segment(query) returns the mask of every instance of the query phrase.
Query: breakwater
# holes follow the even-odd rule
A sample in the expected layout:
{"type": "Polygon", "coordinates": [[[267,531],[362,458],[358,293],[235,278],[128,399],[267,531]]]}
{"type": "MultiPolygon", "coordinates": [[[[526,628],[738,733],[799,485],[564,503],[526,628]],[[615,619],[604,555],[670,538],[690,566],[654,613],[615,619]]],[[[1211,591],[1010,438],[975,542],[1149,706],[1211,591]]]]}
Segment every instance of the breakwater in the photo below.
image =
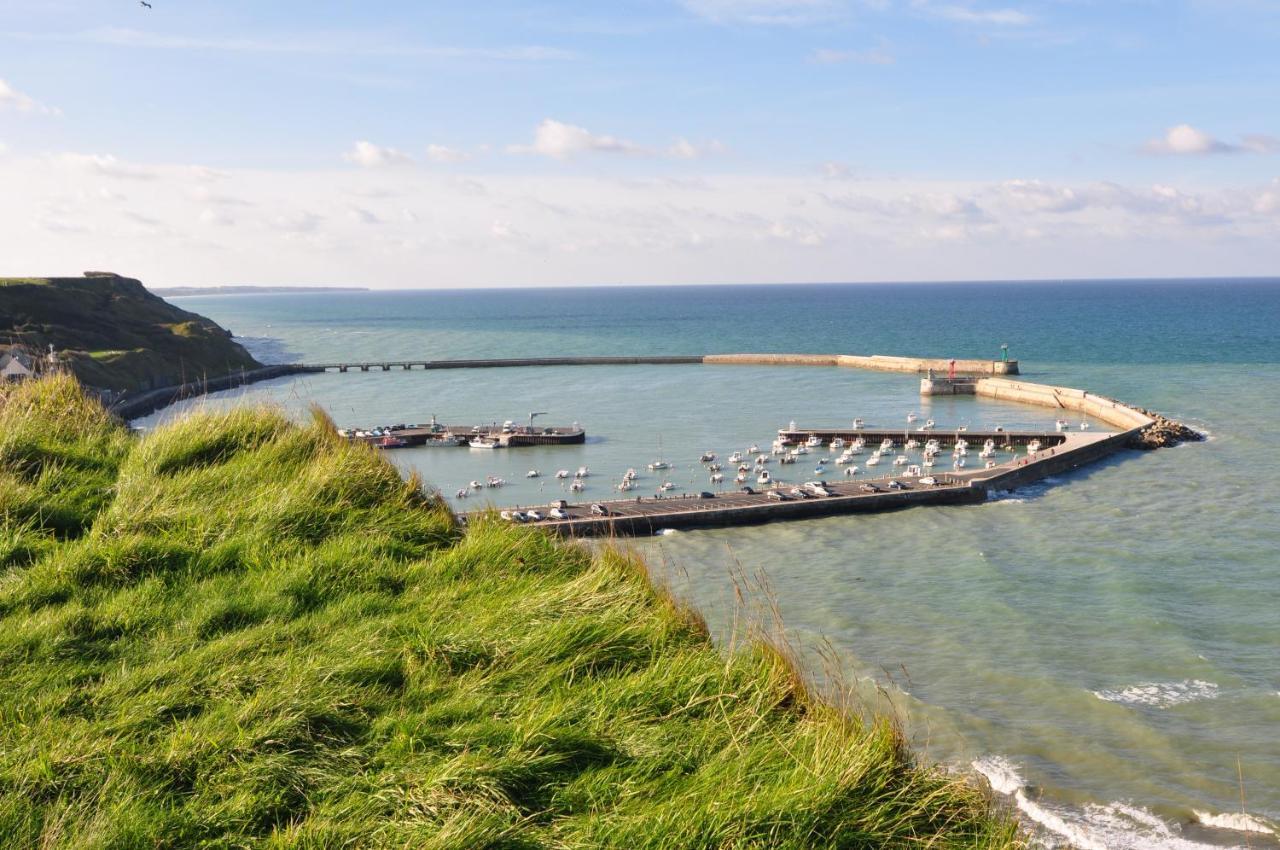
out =
{"type": "Polygon", "coordinates": [[[252,383],[307,371],[296,364],[278,364],[250,370],[245,370],[213,378],[208,378],[121,397],[107,405],[109,412],[125,422],[141,417],[179,401],[252,383]]]}

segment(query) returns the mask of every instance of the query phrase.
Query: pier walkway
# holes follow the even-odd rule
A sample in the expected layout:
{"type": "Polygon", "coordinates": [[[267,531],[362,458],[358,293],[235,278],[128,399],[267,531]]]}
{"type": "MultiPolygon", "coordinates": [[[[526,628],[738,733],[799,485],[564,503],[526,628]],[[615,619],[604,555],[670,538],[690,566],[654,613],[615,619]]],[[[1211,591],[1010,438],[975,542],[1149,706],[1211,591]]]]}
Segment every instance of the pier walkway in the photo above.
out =
{"type": "MultiPolygon", "coordinates": [[[[745,525],[864,512],[875,512],[924,505],[977,503],[987,500],[991,493],[1023,486],[1048,476],[1077,469],[1119,449],[1130,435],[1126,434],[1077,432],[1016,432],[1015,440],[1039,439],[1044,447],[1034,455],[1020,455],[995,467],[933,474],[936,484],[922,484],[920,479],[892,473],[875,478],[866,474],[822,483],[831,496],[790,497],[791,483],[776,488],[788,496],[781,501],[766,488],[753,493],[727,492],[704,498],[694,495],[644,497],[572,504],[564,508],[567,519],[539,521],[530,525],[565,534],[581,536],[617,536],[650,535],[666,529],[687,529],[745,525]],[[600,505],[607,513],[602,516],[592,514],[592,505],[600,505]]],[[[961,432],[971,442],[1012,436],[1006,432],[961,432]]],[[[496,515],[491,509],[462,515],[465,523],[496,515]]],[[[860,435],[883,434],[882,440],[902,433],[862,428],[860,435]]],[[[795,434],[823,433],[798,428],[795,434]]],[[[546,517],[547,506],[534,506],[546,517]]],[[[924,432],[941,440],[937,432],[924,432]]]]}

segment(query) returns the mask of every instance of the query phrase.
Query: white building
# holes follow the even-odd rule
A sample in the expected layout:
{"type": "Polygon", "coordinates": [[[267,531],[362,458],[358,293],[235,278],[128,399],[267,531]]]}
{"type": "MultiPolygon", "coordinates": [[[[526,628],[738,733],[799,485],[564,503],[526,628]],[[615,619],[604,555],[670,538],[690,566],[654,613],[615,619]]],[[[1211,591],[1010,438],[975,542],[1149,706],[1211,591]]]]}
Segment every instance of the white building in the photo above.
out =
{"type": "Polygon", "coordinates": [[[24,352],[12,350],[10,352],[0,353],[0,380],[7,381],[18,381],[28,379],[34,375],[34,363],[31,357],[24,352]]]}

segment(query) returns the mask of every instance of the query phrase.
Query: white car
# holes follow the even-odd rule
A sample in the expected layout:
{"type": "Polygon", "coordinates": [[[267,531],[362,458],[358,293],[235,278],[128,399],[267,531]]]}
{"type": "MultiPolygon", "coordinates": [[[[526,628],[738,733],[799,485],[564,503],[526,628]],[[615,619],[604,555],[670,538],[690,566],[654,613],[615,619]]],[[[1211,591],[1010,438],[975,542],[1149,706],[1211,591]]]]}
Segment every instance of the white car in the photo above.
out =
{"type": "Polygon", "coordinates": [[[525,515],[527,520],[532,522],[536,522],[541,521],[543,517],[538,511],[534,510],[528,510],[525,515]]]}
{"type": "Polygon", "coordinates": [[[807,482],[803,485],[805,490],[814,495],[826,497],[832,494],[821,482],[815,481],[807,482]]]}
{"type": "Polygon", "coordinates": [[[938,483],[936,478],[932,476],[924,476],[919,479],[919,483],[926,486],[933,486],[938,483]]]}
{"type": "Polygon", "coordinates": [[[555,507],[550,510],[548,515],[550,519],[559,520],[563,520],[568,519],[568,515],[566,511],[559,507],[555,507]]]}

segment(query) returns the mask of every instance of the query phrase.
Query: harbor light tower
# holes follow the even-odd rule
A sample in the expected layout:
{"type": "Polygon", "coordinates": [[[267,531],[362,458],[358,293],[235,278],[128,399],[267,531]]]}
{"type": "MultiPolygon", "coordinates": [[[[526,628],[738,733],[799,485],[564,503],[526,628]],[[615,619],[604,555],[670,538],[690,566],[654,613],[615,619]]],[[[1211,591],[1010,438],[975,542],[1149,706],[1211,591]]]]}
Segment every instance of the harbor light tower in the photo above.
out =
{"type": "Polygon", "coordinates": [[[1008,351],[1009,347],[1008,343],[1005,343],[1000,346],[1002,355],[1002,361],[1007,364],[1008,361],[1008,351]]]}

